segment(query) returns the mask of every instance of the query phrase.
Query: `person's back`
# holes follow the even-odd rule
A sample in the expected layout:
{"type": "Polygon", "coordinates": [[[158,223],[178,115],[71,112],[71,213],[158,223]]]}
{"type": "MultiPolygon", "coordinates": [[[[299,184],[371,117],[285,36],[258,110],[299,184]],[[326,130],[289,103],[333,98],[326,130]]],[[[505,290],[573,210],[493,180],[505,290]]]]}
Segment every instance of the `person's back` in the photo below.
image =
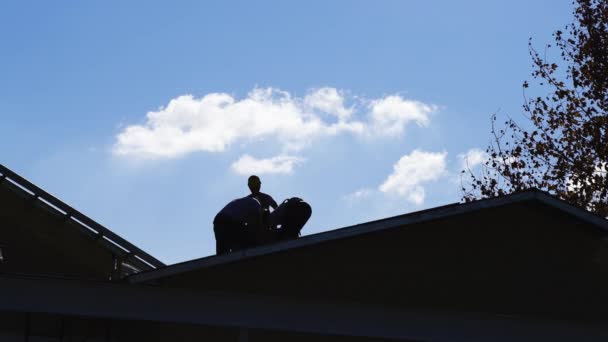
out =
{"type": "Polygon", "coordinates": [[[221,254],[249,247],[255,243],[255,236],[261,225],[261,207],[259,201],[253,198],[245,197],[230,201],[215,217],[213,222],[216,241],[216,253],[221,254]]]}
{"type": "Polygon", "coordinates": [[[243,223],[251,224],[259,219],[259,215],[261,208],[259,201],[248,196],[242,198],[236,199],[230,202],[218,213],[231,218],[231,219],[239,221],[243,223]]]}

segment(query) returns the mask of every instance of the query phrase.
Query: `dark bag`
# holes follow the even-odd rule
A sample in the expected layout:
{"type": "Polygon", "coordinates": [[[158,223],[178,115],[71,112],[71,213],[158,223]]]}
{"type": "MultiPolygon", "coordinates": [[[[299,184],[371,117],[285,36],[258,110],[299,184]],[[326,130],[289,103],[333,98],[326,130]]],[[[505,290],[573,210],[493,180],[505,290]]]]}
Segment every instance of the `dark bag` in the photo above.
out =
{"type": "Polygon", "coordinates": [[[300,232],[312,214],[312,210],[310,205],[300,198],[295,197],[284,200],[270,216],[270,223],[271,229],[275,231],[276,237],[278,241],[296,239],[300,236],[300,232]]]}

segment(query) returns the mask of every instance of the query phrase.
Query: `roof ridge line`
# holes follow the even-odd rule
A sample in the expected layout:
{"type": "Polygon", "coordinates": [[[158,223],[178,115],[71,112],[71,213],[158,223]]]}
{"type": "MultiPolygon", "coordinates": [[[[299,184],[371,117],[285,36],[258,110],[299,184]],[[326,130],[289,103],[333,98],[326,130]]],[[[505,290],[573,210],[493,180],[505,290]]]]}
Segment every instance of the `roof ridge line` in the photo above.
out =
{"type": "Polygon", "coordinates": [[[234,262],[253,257],[260,256],[330,241],[363,235],[394,228],[403,225],[430,221],[483,209],[500,207],[508,204],[536,200],[574,215],[598,227],[604,231],[608,232],[608,221],[577,207],[573,206],[538,189],[531,189],[515,193],[463,203],[455,203],[437,207],[358,224],[305,236],[299,239],[286,241],[273,244],[260,246],[228,254],[207,256],[170,265],[155,270],[151,270],[132,275],[127,278],[129,282],[138,283],[160,278],[164,275],[176,274],[198,267],[207,267],[234,262]]]}

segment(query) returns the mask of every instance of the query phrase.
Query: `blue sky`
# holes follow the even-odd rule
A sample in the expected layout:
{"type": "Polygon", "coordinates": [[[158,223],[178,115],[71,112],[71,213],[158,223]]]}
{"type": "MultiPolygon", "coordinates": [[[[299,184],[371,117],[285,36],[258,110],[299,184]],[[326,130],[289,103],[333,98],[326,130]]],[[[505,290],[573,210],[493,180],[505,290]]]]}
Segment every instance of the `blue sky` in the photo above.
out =
{"type": "Polygon", "coordinates": [[[313,205],[313,215],[303,232],[308,234],[459,201],[460,195],[458,176],[463,156],[468,152],[470,163],[484,157],[474,149],[484,149],[489,140],[489,117],[495,111],[521,120],[522,82],[530,78],[531,64],[526,47],[530,36],[538,48],[551,41],[551,33],[571,21],[571,1],[312,1],[290,2],[266,1],[179,1],[165,2],[111,1],[62,2],[2,1],[0,7],[0,162],[169,264],[214,253],[211,220],[227,201],[247,194],[246,179],[250,172],[261,174],[263,190],[279,200],[298,195],[313,205]]]}

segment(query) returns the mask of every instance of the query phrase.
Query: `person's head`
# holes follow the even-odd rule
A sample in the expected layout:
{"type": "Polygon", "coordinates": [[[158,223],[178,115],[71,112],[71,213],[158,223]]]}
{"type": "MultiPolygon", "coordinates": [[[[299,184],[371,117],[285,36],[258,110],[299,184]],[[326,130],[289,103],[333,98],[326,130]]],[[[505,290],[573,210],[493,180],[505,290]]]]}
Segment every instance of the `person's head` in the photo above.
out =
{"type": "Polygon", "coordinates": [[[261,182],[258,176],[254,175],[253,175],[248,178],[248,186],[252,193],[255,194],[259,193],[260,191],[261,186],[261,182]]]}

